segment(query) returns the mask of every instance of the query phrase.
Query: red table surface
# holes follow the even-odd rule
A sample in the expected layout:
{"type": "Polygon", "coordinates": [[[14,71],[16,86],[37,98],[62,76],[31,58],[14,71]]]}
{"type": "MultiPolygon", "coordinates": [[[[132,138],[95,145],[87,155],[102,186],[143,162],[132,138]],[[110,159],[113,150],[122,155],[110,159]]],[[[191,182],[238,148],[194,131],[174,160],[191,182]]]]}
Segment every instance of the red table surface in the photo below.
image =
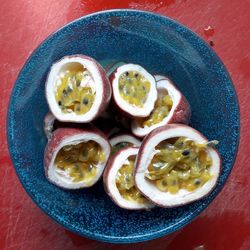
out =
{"type": "Polygon", "coordinates": [[[143,1],[135,0],[118,1],[64,0],[53,1],[49,0],[9,0],[1,1],[0,14],[0,56],[1,60],[0,75],[1,88],[0,95],[0,188],[0,249],[108,249],[153,249],[157,250],[170,249],[193,249],[198,246],[203,245],[205,249],[250,249],[250,170],[249,161],[250,145],[250,131],[249,127],[250,119],[250,28],[250,1],[228,0],[147,0],[143,1]],[[66,230],[47,217],[40,209],[35,206],[22,187],[17,178],[8,153],[6,138],[6,112],[10,94],[18,73],[27,58],[38,45],[43,40],[52,32],[61,26],[74,19],[93,12],[113,8],[129,8],[147,10],[162,14],[175,19],[189,27],[208,41],[212,38],[214,42],[214,48],[225,64],[233,80],[239,98],[241,113],[241,137],[239,151],[234,168],[223,190],[211,205],[193,222],[181,230],[171,235],[148,242],[130,245],[116,245],[98,242],[81,237],[66,230]],[[210,25],[215,31],[212,37],[208,38],[204,33],[204,28],[210,25]]]}

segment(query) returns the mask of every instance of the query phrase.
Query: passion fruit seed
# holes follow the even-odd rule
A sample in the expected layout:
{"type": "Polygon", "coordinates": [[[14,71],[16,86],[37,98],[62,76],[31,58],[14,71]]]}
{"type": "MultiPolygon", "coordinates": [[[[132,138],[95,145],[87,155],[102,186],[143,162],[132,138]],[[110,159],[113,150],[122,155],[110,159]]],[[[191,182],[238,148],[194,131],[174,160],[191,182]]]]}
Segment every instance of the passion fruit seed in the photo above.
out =
{"type": "Polygon", "coordinates": [[[134,181],[133,175],[135,159],[135,156],[130,156],[128,159],[128,164],[126,164],[122,165],[122,166],[117,173],[116,178],[116,185],[122,197],[127,200],[131,201],[135,201],[139,203],[144,203],[147,201],[146,200],[137,189],[135,186],[134,181]]]}
{"type": "Polygon", "coordinates": [[[105,156],[103,151],[100,145],[94,141],[90,141],[86,142],[82,142],[78,144],[74,145],[67,145],[62,148],[58,153],[55,160],[55,166],[59,169],[63,171],[68,172],[73,182],[89,181],[96,175],[97,171],[97,165],[105,161],[105,156]]]}
{"type": "Polygon", "coordinates": [[[148,94],[150,90],[150,83],[143,75],[138,72],[134,71],[127,71],[120,75],[118,84],[119,90],[119,92],[122,98],[130,104],[139,107],[143,107],[147,99],[148,94]]]}
{"type": "Polygon", "coordinates": [[[170,96],[167,91],[162,89],[161,91],[158,91],[158,98],[156,102],[153,110],[149,117],[143,118],[139,118],[137,121],[137,122],[141,128],[142,126],[142,128],[146,126],[149,127],[162,121],[169,113],[173,105],[173,102],[170,96]]]}
{"type": "Polygon", "coordinates": [[[95,94],[90,87],[86,86],[85,87],[81,86],[82,80],[91,80],[91,76],[87,69],[83,69],[71,70],[72,71],[67,70],[63,76],[59,80],[59,84],[56,91],[55,96],[57,102],[63,112],[66,113],[74,112],[79,115],[84,114],[88,112],[92,106],[95,98],[95,94]]]}
{"type": "Polygon", "coordinates": [[[164,141],[157,145],[156,148],[157,152],[154,156],[145,174],[147,178],[154,182],[158,189],[165,192],[169,192],[173,194],[177,193],[181,188],[189,191],[193,191],[199,187],[203,186],[206,182],[212,178],[212,176],[209,171],[210,166],[212,165],[212,161],[211,157],[207,154],[207,147],[212,144],[209,142],[201,143],[197,143],[193,141],[186,137],[181,137],[177,138],[172,138],[164,141]]]}
{"type": "Polygon", "coordinates": [[[122,148],[128,146],[133,146],[133,144],[129,142],[122,142],[118,143],[112,147],[112,150],[111,154],[114,154],[115,153],[122,148]]]}

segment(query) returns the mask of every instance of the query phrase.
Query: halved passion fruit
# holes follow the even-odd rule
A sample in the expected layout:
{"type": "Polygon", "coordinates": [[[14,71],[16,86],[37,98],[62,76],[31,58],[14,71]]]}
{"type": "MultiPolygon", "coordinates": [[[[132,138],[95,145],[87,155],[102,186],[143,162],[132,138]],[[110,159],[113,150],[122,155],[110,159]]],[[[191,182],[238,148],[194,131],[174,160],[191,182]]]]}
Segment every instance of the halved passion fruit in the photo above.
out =
{"type": "Polygon", "coordinates": [[[134,210],[141,209],[149,209],[153,207],[152,203],[147,200],[138,190],[135,186],[134,179],[133,175],[134,171],[135,160],[138,153],[138,148],[134,147],[126,147],[121,149],[112,156],[104,172],[103,176],[104,186],[107,193],[116,204],[122,208],[134,210]]]}
{"type": "Polygon", "coordinates": [[[101,176],[108,160],[111,149],[110,145],[104,134],[97,130],[92,128],[83,130],[84,129],[68,128],[59,128],[53,132],[52,136],[47,145],[45,151],[45,156],[44,160],[46,177],[47,177],[49,181],[58,186],[67,189],[75,189],[89,187],[96,183],[101,176]]]}
{"type": "Polygon", "coordinates": [[[137,187],[140,191],[146,197],[156,204],[163,207],[171,207],[183,205],[199,199],[207,195],[214,187],[217,181],[219,175],[221,164],[221,160],[219,154],[212,146],[216,141],[209,142],[206,138],[197,131],[189,126],[178,124],[172,124],[155,129],[143,141],[138,154],[135,173],[135,182],[137,187]]]}
{"type": "Polygon", "coordinates": [[[188,124],[191,114],[191,109],[189,104],[185,97],[181,93],[177,88],[168,78],[164,76],[156,75],[155,77],[157,80],[157,85],[158,97],[153,110],[149,116],[145,118],[137,118],[132,121],[131,125],[132,133],[139,137],[143,137],[156,128],[167,124],[174,123],[181,123],[188,124]]]}
{"type": "Polygon", "coordinates": [[[85,123],[89,122],[96,118],[106,107],[111,97],[111,86],[104,70],[99,63],[92,58],[82,55],[74,55],[70,56],[66,56],[52,65],[46,83],[46,97],[51,111],[56,118],[60,121],[85,123]]]}
{"type": "Polygon", "coordinates": [[[112,147],[112,154],[113,154],[122,148],[129,146],[138,146],[138,148],[141,144],[141,141],[140,141],[136,138],[133,136],[129,134],[120,134],[115,136],[110,139],[110,143],[112,147]]]}
{"type": "Polygon", "coordinates": [[[135,117],[146,117],[150,114],[154,107],[155,102],[157,98],[156,82],[153,76],[147,72],[144,68],[139,65],[131,64],[127,64],[120,66],[111,74],[110,79],[112,86],[113,94],[113,98],[116,105],[125,113],[130,116],[135,117]]]}

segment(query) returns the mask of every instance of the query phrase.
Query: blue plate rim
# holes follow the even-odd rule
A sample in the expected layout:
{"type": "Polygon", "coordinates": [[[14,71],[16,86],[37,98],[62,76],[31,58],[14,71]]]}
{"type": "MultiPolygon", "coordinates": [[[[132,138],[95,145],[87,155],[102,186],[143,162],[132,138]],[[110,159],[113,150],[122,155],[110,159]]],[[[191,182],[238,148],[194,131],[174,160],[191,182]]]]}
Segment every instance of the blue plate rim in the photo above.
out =
{"type": "Polygon", "coordinates": [[[137,243],[156,239],[165,236],[174,232],[185,226],[194,220],[209,205],[221,191],[230,175],[235,163],[236,158],[238,153],[241,132],[240,119],[240,109],[238,96],[234,85],[230,75],[224,63],[211,47],[205,42],[203,38],[189,28],[183,24],[167,16],[152,12],[148,11],[132,9],[110,9],[96,12],[83,16],[65,24],[52,33],[46,38],[40,42],[27,59],[24,63],[17,77],[13,86],[9,100],[6,123],[7,139],[8,148],[10,155],[11,160],[16,173],[19,180],[22,186],[27,193],[31,199],[43,212],[45,214],[58,224],[62,226],[66,229],[71,231],[79,235],[95,240],[103,242],[124,244],[129,243],[137,243]],[[166,228],[152,233],[136,236],[128,237],[118,237],[106,236],[86,231],[82,233],[77,231],[68,223],[64,223],[60,221],[53,215],[43,209],[36,200],[30,191],[26,187],[23,182],[19,174],[16,166],[14,160],[14,154],[13,149],[14,145],[12,145],[11,134],[9,127],[11,119],[11,107],[14,99],[15,87],[18,80],[22,74],[26,66],[42,44],[46,43],[49,39],[62,30],[67,27],[81,20],[96,16],[101,14],[112,13],[117,14],[122,12],[129,12],[140,13],[146,15],[154,16],[162,19],[166,19],[171,22],[185,29],[202,42],[202,45],[208,48],[210,52],[220,63],[223,68],[224,72],[227,76],[231,83],[232,88],[236,102],[238,126],[238,135],[236,143],[235,152],[232,161],[232,167],[229,171],[224,181],[219,185],[217,185],[216,190],[212,195],[210,193],[210,199],[203,203],[192,215],[190,219],[181,223],[175,225],[170,228],[166,228]]]}

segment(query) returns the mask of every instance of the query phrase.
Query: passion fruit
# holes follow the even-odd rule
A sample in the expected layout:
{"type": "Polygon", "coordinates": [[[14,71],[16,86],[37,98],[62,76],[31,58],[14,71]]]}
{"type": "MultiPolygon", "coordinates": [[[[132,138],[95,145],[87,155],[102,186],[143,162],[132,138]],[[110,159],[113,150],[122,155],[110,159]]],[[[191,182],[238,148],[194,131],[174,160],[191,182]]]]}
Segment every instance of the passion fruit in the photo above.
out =
{"type": "Polygon", "coordinates": [[[105,71],[99,63],[94,60],[94,59],[84,55],[73,55],[71,56],[66,56],[53,64],[48,75],[45,89],[47,101],[51,111],[57,120],[67,122],[86,123],[93,120],[104,111],[110,100],[111,96],[111,88],[110,83],[105,71]]]}
{"type": "Polygon", "coordinates": [[[158,206],[167,207],[173,207],[186,204],[202,198],[210,193],[215,186],[220,172],[221,164],[221,159],[216,149],[212,146],[216,141],[210,142],[196,130],[188,126],[179,124],[171,124],[153,130],[149,135],[145,137],[138,153],[135,172],[135,182],[136,186],[142,194],[158,206]]]}
{"type": "Polygon", "coordinates": [[[125,64],[116,68],[116,70],[112,73],[110,77],[110,81],[112,85],[113,95],[114,102],[123,113],[133,117],[146,117],[150,114],[154,107],[157,97],[156,83],[154,77],[149,73],[145,69],[139,65],[133,64],[125,64]]]}
{"type": "Polygon", "coordinates": [[[122,148],[129,146],[135,146],[139,147],[141,145],[141,141],[140,141],[136,138],[133,136],[129,134],[119,134],[115,136],[114,136],[110,139],[110,143],[112,147],[112,154],[113,154],[122,148]]]}
{"type": "Polygon", "coordinates": [[[167,124],[174,123],[179,123],[188,124],[191,114],[191,109],[189,104],[185,97],[181,93],[177,88],[171,81],[171,80],[164,76],[156,75],[155,77],[157,80],[157,85],[158,97],[153,110],[149,116],[145,118],[137,118],[132,121],[131,124],[132,133],[138,137],[143,137],[149,133],[156,128],[167,124]]]}
{"type": "Polygon", "coordinates": [[[59,128],[53,132],[50,140],[49,140],[45,150],[44,163],[46,176],[49,181],[58,186],[67,189],[76,189],[89,187],[95,184],[101,176],[108,160],[111,151],[111,147],[105,135],[96,129],[92,128],[87,129],[67,128],[59,128]]]}
{"type": "Polygon", "coordinates": [[[110,159],[108,164],[104,172],[103,176],[104,186],[107,193],[114,202],[120,207],[126,209],[134,210],[143,209],[151,209],[154,205],[145,198],[138,190],[135,186],[133,174],[134,170],[135,160],[139,149],[136,147],[125,147],[116,152],[110,159]]]}

